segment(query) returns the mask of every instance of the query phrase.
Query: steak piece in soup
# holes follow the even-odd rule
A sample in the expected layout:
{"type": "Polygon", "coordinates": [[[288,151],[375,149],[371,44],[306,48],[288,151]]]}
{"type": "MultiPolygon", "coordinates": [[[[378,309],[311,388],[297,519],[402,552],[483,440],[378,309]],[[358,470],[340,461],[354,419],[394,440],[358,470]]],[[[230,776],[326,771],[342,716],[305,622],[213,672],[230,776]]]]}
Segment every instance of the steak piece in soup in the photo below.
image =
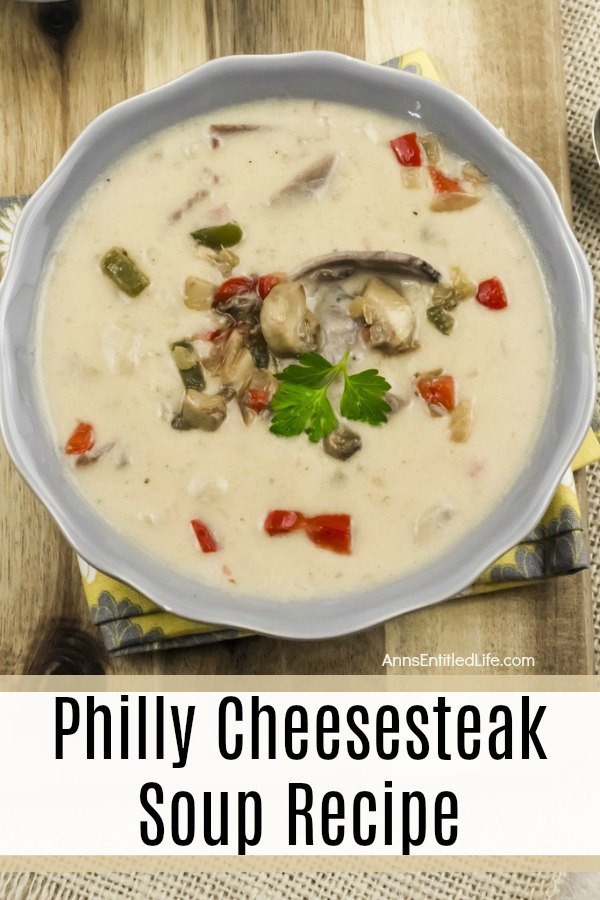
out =
{"type": "Polygon", "coordinates": [[[547,406],[553,362],[553,333],[545,285],[528,236],[492,181],[469,160],[457,158],[435,134],[371,110],[308,100],[269,100],[182,122],[134,148],[97,179],[63,230],[45,276],[37,337],[39,387],[64,465],[88,503],[126,539],[175,570],[222,590],[289,600],[361,590],[399,578],[447,553],[504,498],[526,463],[547,406]]]}

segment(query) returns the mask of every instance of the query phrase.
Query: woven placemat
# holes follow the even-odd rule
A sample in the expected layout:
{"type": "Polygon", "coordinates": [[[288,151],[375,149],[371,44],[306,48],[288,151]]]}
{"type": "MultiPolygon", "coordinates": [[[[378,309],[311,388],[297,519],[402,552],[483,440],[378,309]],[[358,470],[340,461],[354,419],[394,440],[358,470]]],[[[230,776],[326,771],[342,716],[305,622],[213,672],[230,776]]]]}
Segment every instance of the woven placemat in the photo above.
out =
{"type": "Polygon", "coordinates": [[[546,900],[556,897],[564,876],[555,874],[404,874],[394,875],[373,873],[361,875],[329,874],[294,875],[254,873],[197,875],[160,873],[155,875],[83,875],[5,875],[0,878],[0,896],[12,900],[144,900],[262,900],[546,900]]]}
{"type": "MultiPolygon", "coordinates": [[[[600,102],[600,6],[597,0],[562,0],[563,27],[570,171],[572,188],[574,229],[591,264],[595,279],[596,296],[600,296],[600,170],[592,147],[590,126],[593,112],[600,102]]],[[[600,463],[587,470],[588,485],[592,580],[594,603],[594,624],[595,670],[600,673],[600,463]]],[[[597,357],[600,360],[600,310],[596,307],[595,334],[597,357]]]]}

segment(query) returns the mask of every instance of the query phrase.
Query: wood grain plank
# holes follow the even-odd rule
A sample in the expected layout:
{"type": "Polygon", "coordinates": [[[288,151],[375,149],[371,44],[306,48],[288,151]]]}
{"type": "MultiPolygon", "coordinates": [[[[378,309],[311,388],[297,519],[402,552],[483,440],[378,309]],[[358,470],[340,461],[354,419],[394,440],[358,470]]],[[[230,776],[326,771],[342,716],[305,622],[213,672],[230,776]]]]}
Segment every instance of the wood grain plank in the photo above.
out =
{"type": "Polygon", "coordinates": [[[211,56],[251,53],[275,53],[319,49],[341,52],[364,58],[365,43],[364,34],[364,17],[362,0],[345,0],[327,5],[320,0],[307,0],[303,3],[295,0],[206,0],[206,10],[208,45],[211,56]]]}
{"type": "Polygon", "coordinates": [[[202,3],[194,0],[147,0],[144,4],[143,53],[137,52],[138,62],[143,73],[144,91],[153,88],[210,59],[208,43],[205,9],[202,3]]]}
{"type": "MultiPolygon", "coordinates": [[[[0,671],[19,672],[35,636],[43,631],[49,617],[75,614],[81,619],[80,580],[73,554],[48,514],[17,474],[0,444],[0,595],[2,599],[2,612],[0,616],[0,671]]],[[[0,9],[0,144],[1,150],[0,193],[9,194],[33,191],[57,163],[66,148],[61,100],[63,78],[56,46],[36,28],[33,9],[24,4],[6,3],[0,9]]]]}
{"type": "MultiPolygon", "coordinates": [[[[512,0],[448,0],[443,5],[443,27],[439,27],[440,5],[436,0],[339,0],[333,5],[314,0],[107,0],[71,4],[81,17],[68,37],[50,39],[39,30],[35,9],[13,0],[0,4],[0,191],[13,194],[32,190],[42,181],[80,130],[104,108],[141,90],[153,87],[216,55],[289,51],[320,48],[339,51],[377,62],[421,45],[433,51],[451,83],[542,164],[557,186],[566,206],[569,201],[559,10],[555,0],[519,0],[517,16],[512,0]]],[[[591,667],[590,590],[587,575],[496,596],[457,601],[406,616],[392,624],[350,638],[305,644],[254,638],[183,651],[114,659],[114,670],[125,673],[225,672],[304,673],[315,672],[378,673],[386,649],[393,653],[486,651],[536,656],[538,672],[585,672],[591,667]]],[[[89,628],[74,557],[45,511],[9,465],[4,449],[0,449],[0,585],[4,606],[0,621],[0,672],[21,671],[28,648],[36,644],[49,617],[69,614],[89,628]]]]}
{"type": "Polygon", "coordinates": [[[2,149],[2,163],[0,167],[0,188],[3,194],[30,193],[38,187],[40,182],[56,164],[64,151],[60,97],[61,93],[61,73],[54,46],[35,26],[32,8],[15,2],[3,4],[0,9],[0,93],[2,100],[0,107],[0,138],[2,149]]]}

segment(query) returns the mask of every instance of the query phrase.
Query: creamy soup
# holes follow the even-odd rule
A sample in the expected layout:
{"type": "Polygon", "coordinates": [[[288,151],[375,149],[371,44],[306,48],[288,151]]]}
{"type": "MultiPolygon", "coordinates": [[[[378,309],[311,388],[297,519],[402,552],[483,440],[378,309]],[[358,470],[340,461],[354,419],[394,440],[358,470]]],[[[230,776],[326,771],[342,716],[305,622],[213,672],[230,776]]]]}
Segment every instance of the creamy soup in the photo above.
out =
{"type": "Polygon", "coordinates": [[[343,593],[395,579],[441,555],[484,519],[508,491],[525,464],[547,404],[553,359],[553,335],[546,289],[527,235],[487,176],[417,126],[372,111],[328,103],[286,100],[255,103],[192,120],[159,134],[130,151],[90,189],[65,228],[45,277],[38,333],[39,380],[53,434],[68,469],[85,499],[127,539],[179,572],[226,590],[286,599],[343,593]]]}

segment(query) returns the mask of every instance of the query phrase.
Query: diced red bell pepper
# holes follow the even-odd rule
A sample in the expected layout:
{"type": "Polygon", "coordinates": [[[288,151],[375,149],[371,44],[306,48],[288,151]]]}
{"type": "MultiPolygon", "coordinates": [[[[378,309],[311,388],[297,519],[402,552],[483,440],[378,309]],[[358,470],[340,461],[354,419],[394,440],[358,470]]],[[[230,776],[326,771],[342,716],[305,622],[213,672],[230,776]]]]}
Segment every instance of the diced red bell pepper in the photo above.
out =
{"type": "Polygon", "coordinates": [[[435,167],[431,165],[427,167],[436,193],[465,193],[458,179],[451,178],[443,173],[435,167]]]}
{"type": "Polygon", "coordinates": [[[498,310],[507,307],[508,301],[501,281],[498,277],[493,277],[483,281],[479,284],[476,295],[476,300],[482,305],[493,310],[498,310]]]}
{"type": "Polygon", "coordinates": [[[290,510],[274,510],[269,512],[265,520],[264,529],[270,535],[280,535],[303,529],[311,541],[321,547],[339,553],[347,554],[351,552],[351,517],[345,514],[327,514],[308,517],[299,512],[290,510]]]}
{"type": "Polygon", "coordinates": [[[456,396],[455,381],[452,376],[444,375],[437,376],[423,377],[418,379],[416,385],[418,391],[429,407],[436,409],[442,408],[449,412],[453,411],[456,405],[456,396]]]}
{"type": "Polygon", "coordinates": [[[304,527],[305,518],[301,513],[291,510],[273,510],[267,514],[264,524],[264,530],[270,535],[275,535],[284,534],[304,527]]]}
{"type": "Polygon", "coordinates": [[[319,515],[308,518],[305,527],[306,532],[311,541],[319,546],[341,554],[351,554],[351,519],[349,515],[343,514],[335,514],[333,515],[319,515]]]}
{"type": "Polygon", "coordinates": [[[257,285],[257,293],[261,300],[264,300],[265,298],[275,286],[279,283],[280,279],[277,275],[270,274],[259,277],[257,285]]]}
{"type": "Polygon", "coordinates": [[[251,293],[256,290],[257,280],[254,276],[237,276],[226,280],[215,290],[213,298],[213,306],[224,302],[235,296],[251,293]]]}
{"type": "Polygon", "coordinates": [[[247,406],[255,412],[258,413],[262,412],[268,406],[270,399],[268,391],[256,389],[249,389],[244,396],[244,400],[247,406]]]}
{"type": "Polygon", "coordinates": [[[65,453],[69,455],[81,455],[91,450],[95,443],[95,436],[93,426],[86,422],[80,422],[76,427],[65,445],[65,453]]]}
{"type": "Polygon", "coordinates": [[[193,519],[190,523],[193,529],[199,545],[203,553],[211,553],[220,550],[221,548],[210,529],[205,523],[198,519],[193,519]]]}
{"type": "Polygon", "coordinates": [[[402,166],[411,167],[420,167],[422,163],[422,157],[420,145],[419,145],[416,132],[412,132],[397,137],[390,141],[390,145],[398,161],[402,166]]]}

